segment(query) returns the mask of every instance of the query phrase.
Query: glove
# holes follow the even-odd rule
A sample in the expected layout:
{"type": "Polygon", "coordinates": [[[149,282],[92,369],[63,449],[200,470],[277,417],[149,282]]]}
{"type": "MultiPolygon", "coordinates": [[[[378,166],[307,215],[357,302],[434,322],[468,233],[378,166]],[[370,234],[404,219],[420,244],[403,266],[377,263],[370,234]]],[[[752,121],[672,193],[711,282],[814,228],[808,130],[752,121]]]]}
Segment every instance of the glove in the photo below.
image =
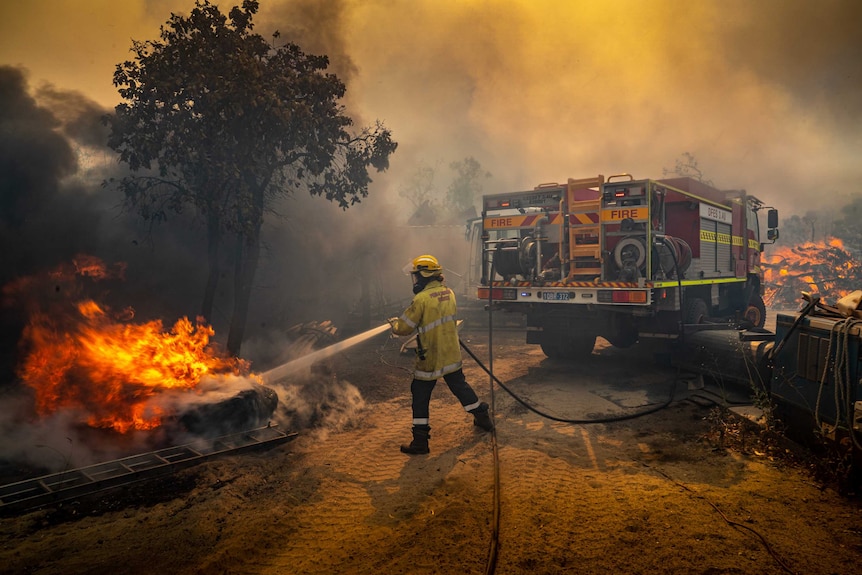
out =
{"type": "Polygon", "coordinates": [[[393,318],[389,318],[386,320],[390,325],[394,325],[394,321],[395,322],[400,318],[395,317],[391,317],[393,318]]]}

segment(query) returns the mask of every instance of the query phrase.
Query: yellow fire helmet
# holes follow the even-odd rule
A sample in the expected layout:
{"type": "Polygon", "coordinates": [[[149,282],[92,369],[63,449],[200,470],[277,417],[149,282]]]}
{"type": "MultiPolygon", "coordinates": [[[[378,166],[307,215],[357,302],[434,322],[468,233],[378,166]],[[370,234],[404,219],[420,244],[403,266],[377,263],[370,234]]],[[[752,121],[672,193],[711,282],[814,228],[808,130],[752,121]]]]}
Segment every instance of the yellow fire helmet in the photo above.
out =
{"type": "Polygon", "coordinates": [[[443,268],[435,257],[431,255],[425,254],[415,258],[405,267],[405,271],[409,273],[419,273],[421,276],[426,278],[438,275],[442,272],[443,268]]]}

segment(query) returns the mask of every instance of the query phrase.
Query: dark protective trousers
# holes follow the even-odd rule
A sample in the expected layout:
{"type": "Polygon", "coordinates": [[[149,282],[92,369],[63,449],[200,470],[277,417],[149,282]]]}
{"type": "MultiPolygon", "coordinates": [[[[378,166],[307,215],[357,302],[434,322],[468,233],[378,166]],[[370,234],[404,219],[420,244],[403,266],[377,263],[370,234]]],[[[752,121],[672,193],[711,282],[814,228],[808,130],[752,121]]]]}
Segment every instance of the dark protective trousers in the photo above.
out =
{"type": "MultiPolygon", "coordinates": [[[[418,421],[428,422],[429,417],[429,406],[432,393],[437,381],[430,381],[413,379],[411,386],[412,398],[412,408],[414,424],[418,421]]],[[[442,377],[451,391],[467,411],[479,407],[479,400],[475,392],[466,380],[461,369],[442,377]]],[[[419,425],[427,425],[427,423],[419,423],[419,425]]]]}

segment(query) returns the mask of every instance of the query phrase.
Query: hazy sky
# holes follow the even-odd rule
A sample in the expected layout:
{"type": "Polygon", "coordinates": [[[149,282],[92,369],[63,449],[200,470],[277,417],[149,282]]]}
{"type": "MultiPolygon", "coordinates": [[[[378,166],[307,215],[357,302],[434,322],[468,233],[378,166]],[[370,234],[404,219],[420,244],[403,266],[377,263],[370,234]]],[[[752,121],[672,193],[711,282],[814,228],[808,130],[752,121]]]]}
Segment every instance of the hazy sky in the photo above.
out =
{"type": "MultiPolygon", "coordinates": [[[[255,30],[268,37],[275,28],[309,52],[329,54],[333,70],[348,83],[347,111],[362,125],[382,119],[400,144],[388,173],[374,179],[377,187],[392,191],[420,165],[444,165],[471,155],[493,174],[487,192],[511,191],[565,178],[629,172],[638,177],[660,177],[684,151],[694,154],[706,176],[723,188],[743,188],[788,212],[800,212],[860,191],[862,130],[862,3],[855,0],[370,0],[320,1],[262,0],[255,30]]],[[[194,0],[30,0],[0,4],[0,63],[26,67],[33,89],[50,82],[57,89],[79,91],[106,107],[120,101],[111,81],[115,65],[130,56],[131,40],[154,40],[171,11],[188,13],[194,0]]],[[[240,1],[220,2],[223,13],[240,1]]]]}

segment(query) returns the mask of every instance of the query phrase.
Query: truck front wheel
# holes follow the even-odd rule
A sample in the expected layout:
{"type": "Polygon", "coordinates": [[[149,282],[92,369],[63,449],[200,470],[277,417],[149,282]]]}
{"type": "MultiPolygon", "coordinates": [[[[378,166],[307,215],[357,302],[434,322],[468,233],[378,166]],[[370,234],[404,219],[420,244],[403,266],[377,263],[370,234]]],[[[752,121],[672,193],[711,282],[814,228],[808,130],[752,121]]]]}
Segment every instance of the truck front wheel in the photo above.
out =
{"type": "Polygon", "coordinates": [[[766,314],[765,304],[761,296],[757,294],[753,295],[746,308],[743,314],[743,318],[747,321],[751,323],[754,328],[763,328],[765,324],[766,314]]]}

